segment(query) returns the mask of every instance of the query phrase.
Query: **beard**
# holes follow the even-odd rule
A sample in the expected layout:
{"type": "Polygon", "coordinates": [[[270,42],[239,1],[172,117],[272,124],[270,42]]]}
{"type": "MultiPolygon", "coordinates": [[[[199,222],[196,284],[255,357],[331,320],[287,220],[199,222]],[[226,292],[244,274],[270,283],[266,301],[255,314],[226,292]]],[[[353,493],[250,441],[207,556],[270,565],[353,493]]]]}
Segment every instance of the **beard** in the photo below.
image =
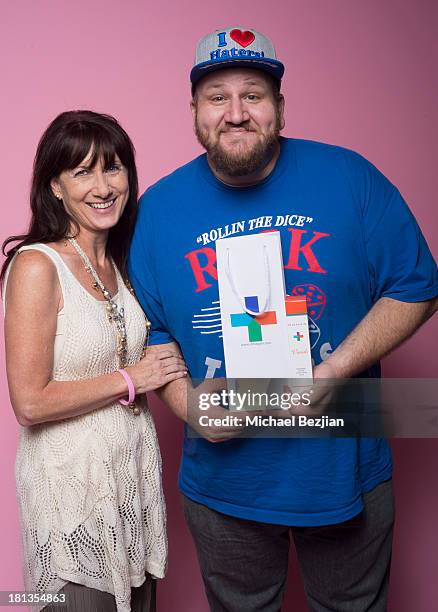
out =
{"type": "MultiPolygon", "coordinates": [[[[276,123],[275,127],[268,133],[262,141],[258,141],[251,146],[242,147],[238,144],[234,147],[228,150],[223,147],[220,142],[220,135],[215,142],[212,143],[207,132],[200,129],[197,119],[195,122],[195,131],[198,141],[207,151],[209,160],[218,171],[230,177],[235,177],[251,175],[263,170],[272,158],[278,146],[281,126],[280,125],[280,118],[277,113],[276,123]]],[[[252,131],[248,125],[247,130],[252,131]]]]}

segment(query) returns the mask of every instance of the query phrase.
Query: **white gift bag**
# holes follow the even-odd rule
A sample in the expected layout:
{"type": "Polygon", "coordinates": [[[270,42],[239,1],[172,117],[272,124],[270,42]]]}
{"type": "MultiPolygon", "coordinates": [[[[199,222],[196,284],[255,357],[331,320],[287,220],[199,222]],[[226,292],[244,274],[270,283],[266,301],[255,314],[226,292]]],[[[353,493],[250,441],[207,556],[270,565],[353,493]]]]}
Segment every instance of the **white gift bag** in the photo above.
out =
{"type": "Polygon", "coordinates": [[[285,290],[280,235],[278,231],[227,238],[216,240],[217,267],[226,373],[227,378],[292,378],[294,374],[288,324],[285,305],[285,290]]]}

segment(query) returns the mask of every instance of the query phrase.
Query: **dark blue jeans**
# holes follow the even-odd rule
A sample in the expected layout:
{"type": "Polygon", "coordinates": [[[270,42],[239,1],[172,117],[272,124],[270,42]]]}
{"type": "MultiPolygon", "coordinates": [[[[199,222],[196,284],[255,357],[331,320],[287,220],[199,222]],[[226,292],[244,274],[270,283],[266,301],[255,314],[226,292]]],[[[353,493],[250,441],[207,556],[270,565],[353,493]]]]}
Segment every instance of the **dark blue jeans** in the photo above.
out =
{"type": "Polygon", "coordinates": [[[212,612],[280,612],[287,574],[290,539],[293,538],[310,611],[315,612],[386,612],[394,519],[394,502],[391,481],[385,481],[364,496],[364,511],[357,516],[340,524],[316,527],[290,527],[244,520],[222,514],[184,497],[184,512],[196,545],[207,596],[212,612]]]}

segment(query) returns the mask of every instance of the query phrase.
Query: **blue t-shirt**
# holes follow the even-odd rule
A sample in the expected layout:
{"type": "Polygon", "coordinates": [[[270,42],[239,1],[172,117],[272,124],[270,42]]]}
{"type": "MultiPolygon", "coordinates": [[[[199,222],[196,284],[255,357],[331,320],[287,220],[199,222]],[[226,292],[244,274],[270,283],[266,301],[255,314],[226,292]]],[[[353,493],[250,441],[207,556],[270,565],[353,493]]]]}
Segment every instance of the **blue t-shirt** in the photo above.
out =
{"type": "MultiPolygon", "coordinates": [[[[151,186],[141,198],[139,215],[129,259],[129,273],[138,298],[152,323],[151,344],[178,342],[192,378],[225,377],[215,256],[215,240],[227,236],[275,230],[281,233],[286,290],[289,295],[307,295],[313,360],[317,363],[329,356],[381,296],[408,302],[428,300],[438,293],[437,268],[415,220],[396,188],[371,164],[359,155],[342,148],[309,141],[281,138],[281,154],[272,173],[262,182],[247,188],[232,188],[215,179],[204,154],[151,186]]],[[[362,494],[392,475],[391,452],[385,440],[369,438],[317,439],[304,438],[236,439],[217,444],[188,436],[186,431],[179,482],[183,494],[222,513],[263,522],[298,526],[331,524],[347,520],[362,510],[362,494]]],[[[379,376],[378,364],[367,375],[379,376]]]]}

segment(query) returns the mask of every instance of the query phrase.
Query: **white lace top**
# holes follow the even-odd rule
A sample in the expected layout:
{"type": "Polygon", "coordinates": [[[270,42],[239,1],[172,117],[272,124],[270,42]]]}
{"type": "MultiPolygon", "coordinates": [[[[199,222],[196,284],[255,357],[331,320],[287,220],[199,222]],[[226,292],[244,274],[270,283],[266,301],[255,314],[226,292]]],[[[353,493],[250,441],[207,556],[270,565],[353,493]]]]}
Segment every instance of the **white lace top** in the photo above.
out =
{"type": "MultiPolygon", "coordinates": [[[[161,461],[153,419],[144,401],[142,413],[137,417],[128,408],[116,403],[82,416],[21,428],[16,463],[16,478],[23,536],[25,588],[30,591],[58,591],[69,581],[114,594],[118,612],[130,612],[130,591],[143,583],[146,571],[156,577],[164,577],[167,552],[164,503],[161,482],[161,461]]],[[[20,250],[33,249],[45,252],[56,265],[65,305],[59,314],[54,354],[53,379],[61,381],[86,379],[113,372],[118,366],[115,328],[106,315],[106,302],[99,301],[84,289],[54,249],[42,244],[36,244],[20,250]]],[[[140,359],[146,335],[144,314],[118,273],[118,293],[114,299],[125,311],[128,345],[128,364],[134,363],[140,359]]]]}

